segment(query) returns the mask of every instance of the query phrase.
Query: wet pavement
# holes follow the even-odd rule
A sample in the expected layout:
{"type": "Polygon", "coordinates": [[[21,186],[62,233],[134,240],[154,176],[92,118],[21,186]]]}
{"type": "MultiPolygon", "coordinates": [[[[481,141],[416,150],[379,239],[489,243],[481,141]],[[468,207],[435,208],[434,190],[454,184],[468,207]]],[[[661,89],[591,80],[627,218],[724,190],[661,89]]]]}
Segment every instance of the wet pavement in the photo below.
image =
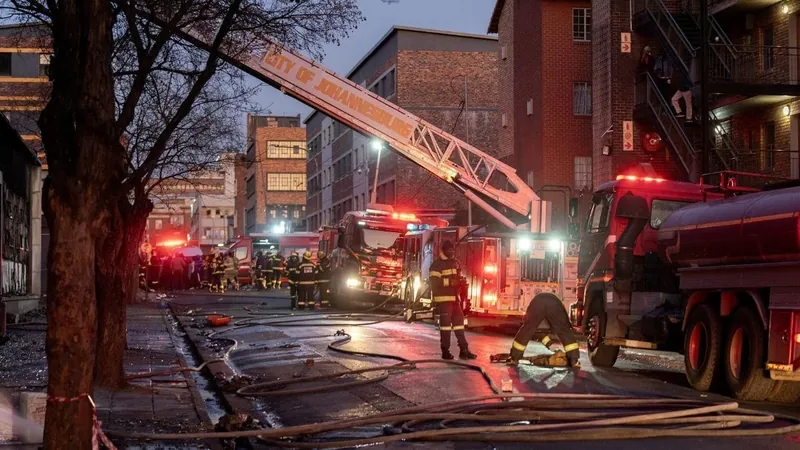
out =
{"type": "MultiPolygon", "coordinates": [[[[329,350],[327,345],[343,337],[335,335],[342,330],[352,336],[352,340],[341,347],[351,350],[396,355],[408,359],[440,359],[438,330],[432,324],[403,322],[395,320],[362,326],[348,319],[324,320],[324,316],[290,311],[287,293],[272,291],[257,296],[213,295],[179,296],[170,302],[171,308],[200,353],[212,357],[226,357],[232,374],[249,376],[258,381],[293,380],[398,362],[382,358],[346,355],[329,350]],[[215,313],[232,315],[231,326],[207,329],[205,315],[215,313]],[[236,328],[232,325],[244,319],[272,323],[236,328]]],[[[650,398],[666,396],[697,400],[730,400],[718,395],[699,393],[689,388],[683,373],[682,355],[663,352],[623,349],[615,368],[592,368],[584,346],[581,350],[582,369],[578,371],[527,366],[514,368],[488,362],[489,354],[508,352],[512,335],[467,331],[471,350],[480,356],[475,363],[484,368],[497,386],[509,379],[516,392],[538,392],[630,395],[650,398]]],[[[260,421],[273,427],[289,426],[367,416],[396,409],[491,394],[491,390],[479,373],[452,367],[425,366],[420,369],[391,374],[386,380],[353,388],[308,395],[276,396],[249,401],[250,410],[260,421]]],[[[797,448],[800,436],[785,437],[660,440],[644,440],[647,448],[673,448],[686,445],[704,448],[797,448]]],[[[428,444],[394,443],[386,446],[397,448],[531,448],[527,445],[476,443],[428,444]]],[[[601,449],[639,449],[644,441],[616,441],[602,442],[588,441],[580,446],[601,449]]],[[[336,438],[359,438],[379,434],[382,427],[374,426],[336,433],[336,438]]],[[[793,405],[742,405],[800,417],[800,407],[793,405]]],[[[351,378],[294,385],[292,389],[355,381],[351,378]]],[[[530,343],[526,356],[545,353],[546,349],[538,343],[530,343]]],[[[547,444],[547,448],[575,448],[575,443],[547,444]]],[[[357,379],[381,376],[381,372],[370,372],[357,379]]]]}

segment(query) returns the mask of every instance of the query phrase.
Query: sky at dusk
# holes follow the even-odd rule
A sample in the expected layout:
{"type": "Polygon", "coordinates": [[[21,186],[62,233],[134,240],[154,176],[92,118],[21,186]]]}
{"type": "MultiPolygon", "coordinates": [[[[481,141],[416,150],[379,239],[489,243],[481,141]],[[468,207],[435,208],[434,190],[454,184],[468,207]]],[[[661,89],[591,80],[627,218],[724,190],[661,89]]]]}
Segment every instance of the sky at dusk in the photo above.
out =
{"type": "MultiPolygon", "coordinates": [[[[342,40],[340,46],[330,45],[325,47],[326,56],[322,62],[325,66],[344,75],[395,25],[480,34],[486,34],[495,0],[398,0],[393,3],[385,3],[380,0],[358,0],[359,6],[366,19],[348,38],[342,40]]],[[[262,108],[269,109],[272,115],[296,115],[300,113],[304,119],[312,110],[301,103],[264,84],[256,99],[262,108]]]]}

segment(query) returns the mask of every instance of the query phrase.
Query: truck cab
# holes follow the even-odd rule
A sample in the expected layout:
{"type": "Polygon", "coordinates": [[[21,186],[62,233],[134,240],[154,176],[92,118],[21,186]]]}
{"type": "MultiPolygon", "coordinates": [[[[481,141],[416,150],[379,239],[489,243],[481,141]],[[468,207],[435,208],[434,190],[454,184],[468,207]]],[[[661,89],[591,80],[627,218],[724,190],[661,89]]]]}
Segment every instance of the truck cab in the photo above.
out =
{"type": "Polygon", "coordinates": [[[621,175],[616,180],[602,184],[593,194],[591,207],[584,223],[579,253],[577,294],[579,307],[575,325],[583,327],[593,364],[610,367],[616,360],[620,345],[644,348],[668,348],[676,341],[670,337],[680,331],[682,306],[677,275],[659,256],[658,231],[665,220],[675,211],[685,206],[722,196],[706,192],[697,184],[673,181],[651,176],[621,175]]]}

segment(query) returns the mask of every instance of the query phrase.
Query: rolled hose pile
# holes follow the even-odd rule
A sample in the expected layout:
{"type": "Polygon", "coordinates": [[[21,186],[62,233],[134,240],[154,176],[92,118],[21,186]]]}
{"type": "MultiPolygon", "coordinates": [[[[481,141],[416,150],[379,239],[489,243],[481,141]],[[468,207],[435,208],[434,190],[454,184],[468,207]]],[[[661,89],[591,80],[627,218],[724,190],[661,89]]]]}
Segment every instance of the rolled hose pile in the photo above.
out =
{"type": "MultiPolygon", "coordinates": [[[[408,440],[425,441],[538,442],[632,439],[673,437],[739,437],[774,436],[800,432],[800,421],[788,416],[776,415],[740,408],[737,402],[711,402],[671,398],[647,398],[611,395],[531,393],[501,393],[488,374],[480,366],[457,361],[433,360],[410,360],[394,355],[353,351],[341,347],[352,339],[348,334],[340,331],[336,334],[343,337],[327,345],[330,350],[354,355],[394,359],[399,363],[312,377],[255,384],[238,389],[237,395],[263,398],[304,395],[355,387],[384,380],[391,374],[433,365],[445,364],[479,372],[495,394],[411,407],[375,414],[365,417],[272,429],[222,432],[161,434],[112,432],[108,435],[125,438],[162,440],[256,438],[276,447],[305,448],[341,448],[408,440]],[[328,380],[349,376],[357,376],[372,372],[382,372],[379,376],[338,384],[306,388],[284,389],[290,385],[328,380]],[[329,434],[367,426],[375,427],[375,436],[355,439],[335,439],[329,434]]],[[[280,326],[341,325],[360,326],[397,319],[393,316],[379,316],[364,314],[329,314],[310,317],[301,316],[287,320],[265,320],[251,317],[235,322],[233,327],[221,331],[256,325],[280,326]],[[358,323],[303,323],[317,321],[341,320],[345,318],[358,323]]]]}

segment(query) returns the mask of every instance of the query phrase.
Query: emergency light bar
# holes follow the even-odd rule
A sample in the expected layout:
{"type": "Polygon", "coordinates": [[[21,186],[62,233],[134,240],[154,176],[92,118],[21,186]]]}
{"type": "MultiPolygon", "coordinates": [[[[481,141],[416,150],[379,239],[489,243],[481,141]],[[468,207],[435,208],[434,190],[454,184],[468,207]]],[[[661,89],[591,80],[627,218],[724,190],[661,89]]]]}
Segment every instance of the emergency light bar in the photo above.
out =
{"type": "Polygon", "coordinates": [[[616,178],[617,181],[623,180],[634,181],[638,181],[651,182],[660,183],[666,180],[662,178],[644,177],[640,177],[632,175],[618,175],[616,178]]]}

